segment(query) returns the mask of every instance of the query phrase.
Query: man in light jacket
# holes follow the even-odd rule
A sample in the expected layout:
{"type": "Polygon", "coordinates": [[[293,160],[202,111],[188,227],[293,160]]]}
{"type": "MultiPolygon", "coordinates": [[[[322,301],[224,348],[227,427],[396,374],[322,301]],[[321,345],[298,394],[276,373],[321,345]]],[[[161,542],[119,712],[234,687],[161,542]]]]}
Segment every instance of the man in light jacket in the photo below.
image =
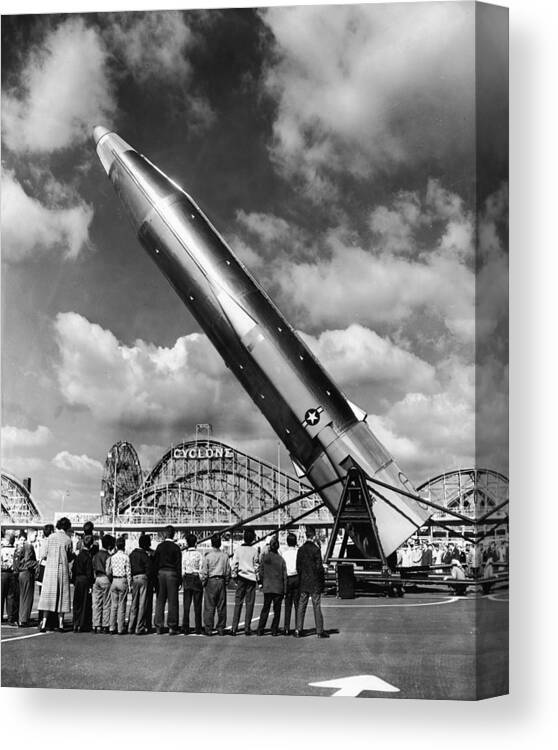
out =
{"type": "Polygon", "coordinates": [[[226,619],[226,587],[230,579],[231,571],[228,555],[220,550],[221,544],[221,535],[216,533],[211,536],[211,549],[204,555],[200,572],[200,576],[204,590],[203,616],[204,622],[204,632],[207,637],[212,635],[215,616],[217,610],[217,633],[221,636],[225,635],[226,619]]]}
{"type": "Polygon", "coordinates": [[[249,528],[244,531],[244,543],[237,548],[233,556],[232,567],[232,576],[236,581],[235,605],[231,632],[231,636],[236,636],[244,600],[246,600],[244,631],[247,636],[252,635],[251,624],[255,600],[255,596],[259,565],[259,549],[253,546],[256,536],[253,529],[249,528]]]}

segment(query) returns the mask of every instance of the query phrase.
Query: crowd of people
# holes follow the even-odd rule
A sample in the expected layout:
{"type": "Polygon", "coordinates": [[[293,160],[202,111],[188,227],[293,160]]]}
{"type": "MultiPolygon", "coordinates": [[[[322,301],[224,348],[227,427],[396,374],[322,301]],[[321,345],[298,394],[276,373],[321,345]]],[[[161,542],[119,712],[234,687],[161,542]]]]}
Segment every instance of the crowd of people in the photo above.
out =
{"type": "MultiPolygon", "coordinates": [[[[475,543],[470,542],[458,543],[450,541],[441,543],[422,542],[411,539],[397,550],[396,566],[403,571],[407,568],[424,568],[435,569],[439,566],[440,573],[447,566],[462,572],[464,577],[476,579],[481,578],[490,578],[493,574],[496,565],[507,565],[509,552],[508,542],[505,538],[498,542],[492,540],[475,543]]],[[[455,577],[462,577],[456,572],[455,577]]]]}
{"type": "Polygon", "coordinates": [[[127,539],[109,534],[95,535],[93,522],[86,522],[75,548],[72,542],[71,521],[60,517],[55,528],[50,523],[44,527],[42,540],[32,543],[25,530],[2,538],[2,619],[6,610],[7,623],[24,628],[30,626],[36,583],[40,585],[38,626],[41,633],[51,628],[64,633],[66,616],[72,612],[72,631],[114,635],[155,633],[160,634],[237,635],[242,627],[245,635],[264,635],[271,609],[271,636],[286,635],[303,636],[307,604],[312,601],[317,638],[328,638],[321,609],[321,597],[325,583],[324,565],[314,529],[307,526],[305,542],[298,547],[297,535],[288,533],[286,550],[281,551],[277,537],[273,535],[263,552],[257,544],[254,530],[245,529],[242,543],[231,556],[221,549],[221,534],[213,534],[209,550],[200,548],[195,534],[187,534],[184,549],[175,540],[175,529],[169,525],[164,532],[164,539],[153,549],[151,535],[141,534],[134,549],[127,551],[127,539]],[[236,582],[232,626],[227,630],[226,589],[231,580],[236,582]],[[258,618],[252,618],[257,588],[263,593],[263,605],[258,618]],[[182,619],[180,623],[179,589],[182,593],[182,619]],[[279,626],[284,601],[283,629],[279,626]]]}
{"type": "MultiPolygon", "coordinates": [[[[30,626],[36,585],[40,586],[38,627],[43,632],[49,629],[64,630],[66,616],[71,612],[73,631],[116,634],[179,633],[237,635],[240,629],[247,635],[264,633],[271,610],[271,635],[302,635],[308,602],[312,601],[317,636],[326,639],[321,606],[325,577],[319,541],[312,526],[306,529],[306,541],[299,546],[296,534],[287,534],[285,547],[281,549],[277,537],[272,537],[263,550],[256,542],[255,532],[252,528],[245,529],[242,544],[229,554],[221,548],[222,537],[214,533],[209,550],[199,546],[197,536],[190,532],[184,539],[176,540],[173,526],[166,527],[163,540],[153,548],[151,535],[141,533],[134,548],[127,536],[116,537],[106,533],[96,534],[91,520],[84,523],[81,533],[72,532],[70,519],[60,517],[55,528],[51,523],[44,526],[42,538],[30,539],[23,529],[17,536],[9,531],[2,540],[2,619],[23,628],[30,626]],[[232,624],[227,630],[226,590],[231,580],[235,582],[235,597],[232,624]],[[259,618],[252,618],[258,589],[263,593],[263,604],[259,618]],[[180,619],[179,593],[182,589],[182,615],[180,619]]],[[[508,540],[477,543],[432,542],[410,539],[387,560],[392,570],[424,569],[445,574],[451,579],[490,579],[500,566],[508,563],[508,540]]]]}

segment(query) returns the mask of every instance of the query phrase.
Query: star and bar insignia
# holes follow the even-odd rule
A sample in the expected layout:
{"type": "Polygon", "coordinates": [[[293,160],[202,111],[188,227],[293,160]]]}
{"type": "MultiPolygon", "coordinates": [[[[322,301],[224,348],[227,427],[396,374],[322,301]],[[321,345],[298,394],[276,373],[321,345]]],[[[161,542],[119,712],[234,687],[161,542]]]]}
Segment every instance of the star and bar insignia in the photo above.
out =
{"type": "Polygon", "coordinates": [[[320,407],[308,409],[305,414],[303,424],[302,422],[303,427],[312,427],[317,425],[320,420],[320,416],[323,411],[323,407],[320,407]]]}

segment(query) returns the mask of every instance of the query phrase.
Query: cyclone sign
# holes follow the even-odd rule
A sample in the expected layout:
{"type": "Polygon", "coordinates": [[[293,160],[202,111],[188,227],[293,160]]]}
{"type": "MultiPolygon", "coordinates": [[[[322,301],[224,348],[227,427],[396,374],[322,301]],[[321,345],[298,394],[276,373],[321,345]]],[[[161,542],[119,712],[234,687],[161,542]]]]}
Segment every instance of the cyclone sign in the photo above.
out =
{"type": "Polygon", "coordinates": [[[233,458],[233,448],[218,446],[212,447],[177,448],[173,449],[173,459],[191,459],[198,460],[203,459],[226,458],[233,458]]]}

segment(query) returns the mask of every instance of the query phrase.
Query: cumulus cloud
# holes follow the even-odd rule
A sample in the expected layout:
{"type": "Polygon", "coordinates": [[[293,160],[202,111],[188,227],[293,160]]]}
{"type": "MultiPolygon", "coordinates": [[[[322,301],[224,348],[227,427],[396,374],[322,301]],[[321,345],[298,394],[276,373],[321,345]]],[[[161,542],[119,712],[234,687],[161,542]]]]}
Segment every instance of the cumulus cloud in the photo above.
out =
{"type": "Polygon", "coordinates": [[[87,25],[82,18],[70,18],[48,33],[41,44],[35,47],[29,55],[20,76],[18,85],[3,91],[2,128],[5,145],[13,151],[51,152],[77,144],[90,137],[92,123],[105,121],[114,114],[116,107],[109,78],[107,63],[108,51],[98,31],[87,25]]]}
{"type": "Polygon", "coordinates": [[[216,115],[209,102],[206,98],[190,91],[186,104],[188,111],[188,126],[191,132],[200,133],[214,123],[216,119],[216,115]]]}
{"type": "Polygon", "coordinates": [[[76,455],[64,450],[60,452],[52,459],[52,463],[56,468],[66,472],[73,473],[81,476],[98,477],[102,477],[103,468],[102,464],[98,461],[84,454],[76,455]]]}
{"type": "Polygon", "coordinates": [[[89,229],[93,216],[93,208],[81,200],[76,204],[64,207],[55,204],[67,193],[65,188],[54,180],[50,180],[47,190],[43,192],[43,200],[49,201],[50,195],[56,199],[54,205],[47,205],[27,194],[11,170],[4,170],[2,182],[2,244],[4,258],[10,261],[19,261],[50,251],[60,251],[65,258],[75,259],[89,243],[89,229]]]}
{"type": "Polygon", "coordinates": [[[347,171],[361,178],[394,164],[411,163],[472,148],[474,117],[474,9],[464,4],[448,5],[433,3],[428,6],[305,6],[262,9],[261,16],[275,38],[275,48],[264,75],[264,87],[277,103],[271,153],[281,170],[289,176],[300,176],[310,195],[316,198],[331,197],[336,191],[330,176],[347,171]]]}
{"type": "Polygon", "coordinates": [[[19,449],[35,448],[43,446],[49,443],[53,437],[51,430],[47,427],[43,425],[39,425],[33,430],[6,425],[1,428],[1,440],[3,452],[19,449]]]}
{"type": "Polygon", "coordinates": [[[179,80],[183,80],[191,76],[191,65],[186,53],[194,43],[194,35],[179,11],[157,11],[144,13],[120,13],[112,15],[108,31],[111,46],[124,65],[140,83],[155,77],[179,80]]]}
{"type": "Polygon", "coordinates": [[[440,472],[475,464],[475,368],[473,364],[467,365],[457,357],[450,357],[438,365],[437,374],[441,382],[439,391],[429,393],[409,391],[402,399],[391,404],[382,414],[372,415],[368,420],[375,431],[416,480],[423,481],[440,472]]]}
{"type": "Polygon", "coordinates": [[[61,393],[68,404],[87,407],[97,419],[107,423],[154,429],[172,425],[175,430],[200,422],[215,421],[225,429],[232,424],[239,430],[261,429],[265,423],[247,399],[206,337],[196,333],[179,338],[172,347],[161,347],[138,340],[131,346],[121,344],[111,332],[75,313],[60,313],[55,320],[55,332],[59,350],[57,373],[61,393]]]}
{"type": "Polygon", "coordinates": [[[46,460],[36,457],[25,457],[19,456],[15,457],[2,458],[2,468],[20,480],[29,476],[33,476],[37,472],[44,470],[49,465],[46,460]]]}
{"type": "Polygon", "coordinates": [[[237,225],[250,239],[250,244],[234,234],[231,239],[231,245],[238,256],[252,269],[257,269],[260,278],[268,276],[267,271],[271,270],[269,264],[277,261],[280,256],[286,257],[293,256],[298,259],[307,258],[316,258],[318,250],[305,231],[281,217],[271,214],[259,212],[246,212],[240,209],[236,214],[237,225]]]}
{"type": "Polygon", "coordinates": [[[406,393],[410,390],[415,391],[430,391],[437,387],[434,367],[396,345],[387,338],[383,338],[373,331],[358,324],[353,324],[343,330],[328,330],[315,337],[299,332],[302,338],[317,358],[333,376],[334,380],[347,387],[366,384],[381,391],[383,397],[388,393],[406,393]]]}
{"type": "Polygon", "coordinates": [[[369,225],[373,233],[383,244],[383,248],[390,253],[399,254],[406,254],[411,252],[415,249],[414,232],[425,222],[418,197],[415,193],[407,192],[402,192],[395,197],[392,207],[380,206],[375,207],[370,214],[369,225]]]}
{"type": "Polygon", "coordinates": [[[292,229],[288,222],[284,219],[270,214],[258,213],[257,212],[247,213],[243,210],[239,210],[236,215],[236,220],[250,232],[258,237],[265,242],[271,242],[285,240],[291,235],[292,229]]]}
{"type": "Polygon", "coordinates": [[[507,356],[509,291],[508,278],[508,258],[507,235],[508,209],[508,185],[502,185],[500,189],[486,200],[479,221],[478,237],[479,267],[477,286],[477,336],[479,347],[493,353],[499,347],[504,349],[504,356],[507,356]]]}
{"type": "Polygon", "coordinates": [[[375,254],[360,246],[348,246],[337,233],[330,233],[327,239],[330,257],[320,262],[284,263],[274,276],[286,305],[298,311],[299,317],[308,320],[313,327],[344,327],[355,321],[373,328],[400,324],[418,312],[427,311],[442,322],[450,333],[468,341],[474,336],[474,274],[469,268],[440,252],[433,251],[416,260],[389,254],[375,254]]]}
{"type": "Polygon", "coordinates": [[[130,74],[139,85],[164,82],[165,87],[178,86],[185,95],[182,103],[188,112],[188,127],[192,130],[202,130],[215,121],[215,114],[208,100],[197,91],[193,79],[193,69],[190,59],[191,51],[202,43],[202,39],[188,24],[183,13],[179,11],[151,11],[143,13],[111,13],[105,33],[107,42],[118,64],[118,75],[130,74]]]}
{"type": "Polygon", "coordinates": [[[233,247],[277,295],[281,306],[300,324],[317,330],[345,328],[354,323],[399,335],[402,326],[407,325],[406,335],[417,341],[428,331],[470,347],[475,335],[475,313],[474,220],[460,196],[444,188],[438,180],[429,179],[423,191],[398,191],[390,201],[370,209],[367,225],[370,232],[353,230],[345,224],[330,228],[310,238],[304,231],[279,216],[238,212],[237,220],[247,239],[234,238],[233,247]]]}
{"type": "Polygon", "coordinates": [[[388,426],[390,421],[379,415],[374,415],[367,418],[367,422],[380,441],[396,459],[399,464],[413,471],[417,466],[423,469],[423,458],[421,448],[419,444],[408,437],[394,433],[393,429],[388,426]]]}
{"type": "Polygon", "coordinates": [[[113,121],[117,115],[116,86],[127,72],[140,86],[152,81],[183,86],[184,105],[188,109],[193,127],[204,127],[214,121],[214,113],[205,97],[185,88],[192,89],[192,67],[189,57],[191,49],[200,42],[177,10],[160,12],[111,14],[104,19],[102,28],[80,17],[69,18],[48,31],[40,42],[31,48],[16,81],[3,90],[2,131],[5,146],[13,152],[51,153],[82,143],[90,138],[93,124],[113,121]]]}

